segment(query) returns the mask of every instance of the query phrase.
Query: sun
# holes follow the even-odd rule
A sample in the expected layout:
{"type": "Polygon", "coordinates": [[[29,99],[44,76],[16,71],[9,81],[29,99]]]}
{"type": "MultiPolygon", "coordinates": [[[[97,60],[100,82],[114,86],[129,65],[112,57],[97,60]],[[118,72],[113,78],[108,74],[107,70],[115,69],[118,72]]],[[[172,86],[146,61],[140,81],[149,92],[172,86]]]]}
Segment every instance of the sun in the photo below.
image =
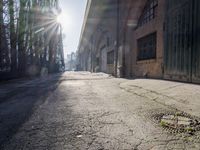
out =
{"type": "Polygon", "coordinates": [[[63,22],[63,14],[59,14],[56,19],[57,23],[62,24],[63,22]]]}
{"type": "Polygon", "coordinates": [[[70,27],[70,20],[71,20],[69,15],[66,13],[63,12],[59,14],[56,18],[57,23],[59,23],[64,29],[65,27],[65,29],[70,27]]]}

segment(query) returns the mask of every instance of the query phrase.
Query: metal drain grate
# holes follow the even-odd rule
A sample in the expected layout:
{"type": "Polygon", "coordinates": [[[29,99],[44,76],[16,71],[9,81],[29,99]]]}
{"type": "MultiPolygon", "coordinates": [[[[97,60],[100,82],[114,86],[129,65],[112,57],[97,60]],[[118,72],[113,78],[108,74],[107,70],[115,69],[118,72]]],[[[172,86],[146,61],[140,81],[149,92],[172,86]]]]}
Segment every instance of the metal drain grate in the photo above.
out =
{"type": "Polygon", "coordinates": [[[185,113],[179,112],[175,112],[177,113],[158,113],[153,115],[153,119],[162,127],[165,129],[166,129],[172,133],[186,133],[193,134],[197,131],[200,131],[200,121],[198,119],[191,116],[185,113]]]}

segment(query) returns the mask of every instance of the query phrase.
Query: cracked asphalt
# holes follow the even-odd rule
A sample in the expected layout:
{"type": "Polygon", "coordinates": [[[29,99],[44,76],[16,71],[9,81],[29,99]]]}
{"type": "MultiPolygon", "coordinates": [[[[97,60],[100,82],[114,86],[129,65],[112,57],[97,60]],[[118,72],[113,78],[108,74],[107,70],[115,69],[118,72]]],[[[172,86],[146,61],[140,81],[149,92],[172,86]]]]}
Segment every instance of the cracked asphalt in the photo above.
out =
{"type": "MultiPolygon", "coordinates": [[[[147,95],[135,92],[145,90],[135,86],[134,90],[130,90],[124,83],[129,81],[126,79],[117,79],[102,73],[93,74],[86,72],[65,72],[67,73],[53,75],[43,78],[28,80],[18,80],[11,82],[0,84],[0,149],[5,150],[175,150],[200,150],[200,132],[195,132],[194,136],[184,133],[172,133],[167,130],[162,128],[160,124],[156,123],[152,118],[152,114],[162,112],[176,112],[178,109],[151,97],[151,91],[147,91],[147,95]]],[[[154,92],[153,95],[158,94],[154,92]]]]}

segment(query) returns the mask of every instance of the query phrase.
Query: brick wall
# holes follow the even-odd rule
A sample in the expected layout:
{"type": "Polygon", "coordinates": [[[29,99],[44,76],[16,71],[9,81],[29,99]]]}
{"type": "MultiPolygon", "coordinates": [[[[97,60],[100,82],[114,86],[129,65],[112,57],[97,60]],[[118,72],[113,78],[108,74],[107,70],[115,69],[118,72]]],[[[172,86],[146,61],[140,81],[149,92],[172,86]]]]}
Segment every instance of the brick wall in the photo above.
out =
{"type": "Polygon", "coordinates": [[[165,8],[164,1],[166,0],[158,0],[158,8],[156,17],[154,19],[140,27],[134,30],[132,37],[133,46],[132,51],[132,72],[133,76],[146,77],[162,78],[163,76],[163,57],[164,43],[163,36],[164,14],[164,6],[165,8]],[[155,31],[157,35],[156,50],[156,57],[155,59],[145,60],[139,61],[137,60],[138,50],[137,40],[149,34],[154,33],[155,31]]]}

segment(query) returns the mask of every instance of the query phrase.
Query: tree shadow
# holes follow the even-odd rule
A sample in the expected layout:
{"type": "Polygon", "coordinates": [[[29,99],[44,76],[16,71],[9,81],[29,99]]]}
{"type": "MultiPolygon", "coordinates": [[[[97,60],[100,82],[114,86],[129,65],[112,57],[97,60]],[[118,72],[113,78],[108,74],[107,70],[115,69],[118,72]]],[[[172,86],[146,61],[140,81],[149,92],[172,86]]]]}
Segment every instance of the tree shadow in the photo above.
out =
{"type": "MultiPolygon", "coordinates": [[[[55,74],[57,75],[52,75],[42,79],[41,78],[31,82],[26,82],[28,83],[15,88],[9,92],[3,97],[1,97],[0,106],[0,149],[4,149],[3,148],[9,140],[18,130],[31,116],[36,108],[43,103],[44,103],[49,94],[51,93],[57,88],[61,81],[60,80],[62,74],[55,74]]],[[[12,87],[12,83],[8,86],[12,87]]]]}

